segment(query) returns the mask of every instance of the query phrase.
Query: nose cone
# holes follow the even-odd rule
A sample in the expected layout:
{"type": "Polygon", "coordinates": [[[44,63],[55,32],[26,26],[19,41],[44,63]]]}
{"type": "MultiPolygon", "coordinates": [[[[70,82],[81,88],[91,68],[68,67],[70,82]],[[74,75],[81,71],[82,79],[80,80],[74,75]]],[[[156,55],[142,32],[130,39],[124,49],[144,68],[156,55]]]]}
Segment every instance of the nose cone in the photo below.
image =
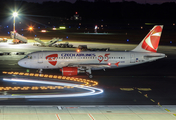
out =
{"type": "Polygon", "coordinates": [[[22,64],[22,60],[19,60],[18,63],[19,66],[24,66],[22,64]]]}
{"type": "Polygon", "coordinates": [[[22,67],[26,67],[26,62],[23,60],[19,60],[18,63],[18,65],[22,67]]]}

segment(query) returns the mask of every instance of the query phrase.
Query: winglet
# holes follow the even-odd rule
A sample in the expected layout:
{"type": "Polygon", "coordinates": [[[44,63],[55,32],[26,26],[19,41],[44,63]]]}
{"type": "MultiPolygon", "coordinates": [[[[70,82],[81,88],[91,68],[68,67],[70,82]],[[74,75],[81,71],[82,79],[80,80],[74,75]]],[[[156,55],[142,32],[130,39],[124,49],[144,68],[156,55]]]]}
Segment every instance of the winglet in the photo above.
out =
{"type": "Polygon", "coordinates": [[[131,51],[142,52],[157,52],[158,47],[162,31],[163,27],[163,25],[157,25],[152,28],[152,29],[147,35],[136,48],[131,51]]]}

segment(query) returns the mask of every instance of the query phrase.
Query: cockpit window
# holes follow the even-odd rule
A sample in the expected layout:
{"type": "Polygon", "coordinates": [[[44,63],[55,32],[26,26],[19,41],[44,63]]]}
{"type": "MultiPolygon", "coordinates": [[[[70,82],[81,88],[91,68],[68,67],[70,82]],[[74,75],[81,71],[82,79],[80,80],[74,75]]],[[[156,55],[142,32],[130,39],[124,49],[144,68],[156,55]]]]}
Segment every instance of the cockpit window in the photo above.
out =
{"type": "Polygon", "coordinates": [[[24,58],[32,59],[32,56],[26,55],[24,58]]]}
{"type": "Polygon", "coordinates": [[[28,55],[27,55],[23,58],[28,58],[28,55]]]}

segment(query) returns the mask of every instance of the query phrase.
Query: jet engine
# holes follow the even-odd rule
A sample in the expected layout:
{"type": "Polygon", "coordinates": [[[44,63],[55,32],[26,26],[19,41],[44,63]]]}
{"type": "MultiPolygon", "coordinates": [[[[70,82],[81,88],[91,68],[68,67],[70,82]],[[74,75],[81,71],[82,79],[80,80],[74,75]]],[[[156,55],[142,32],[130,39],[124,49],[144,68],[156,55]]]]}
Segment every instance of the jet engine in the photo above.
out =
{"type": "Polygon", "coordinates": [[[80,70],[76,67],[64,67],[61,69],[59,70],[61,71],[63,76],[72,76],[76,75],[80,73],[85,73],[85,71],[80,70]]]}

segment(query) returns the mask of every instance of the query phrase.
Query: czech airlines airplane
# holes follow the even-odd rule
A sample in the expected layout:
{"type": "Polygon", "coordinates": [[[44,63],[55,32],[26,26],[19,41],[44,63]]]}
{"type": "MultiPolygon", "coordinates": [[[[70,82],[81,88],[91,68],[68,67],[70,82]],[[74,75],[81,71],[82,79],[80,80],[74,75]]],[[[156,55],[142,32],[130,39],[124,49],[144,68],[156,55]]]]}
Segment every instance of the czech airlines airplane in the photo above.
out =
{"type": "Polygon", "coordinates": [[[130,66],[144,63],[149,62],[166,57],[166,55],[161,53],[156,53],[157,51],[159,42],[163,27],[162,25],[157,25],[159,26],[154,26],[153,28],[141,42],[136,48],[131,51],[127,52],[103,51],[105,52],[95,51],[73,52],[43,51],[30,53],[18,62],[19,65],[26,68],[39,69],[42,71],[42,69],[60,69],[60,70],[64,76],[71,76],[76,75],[80,73],[85,73],[91,78],[94,76],[91,74],[91,70],[96,70],[112,68],[118,68],[130,66]]]}

